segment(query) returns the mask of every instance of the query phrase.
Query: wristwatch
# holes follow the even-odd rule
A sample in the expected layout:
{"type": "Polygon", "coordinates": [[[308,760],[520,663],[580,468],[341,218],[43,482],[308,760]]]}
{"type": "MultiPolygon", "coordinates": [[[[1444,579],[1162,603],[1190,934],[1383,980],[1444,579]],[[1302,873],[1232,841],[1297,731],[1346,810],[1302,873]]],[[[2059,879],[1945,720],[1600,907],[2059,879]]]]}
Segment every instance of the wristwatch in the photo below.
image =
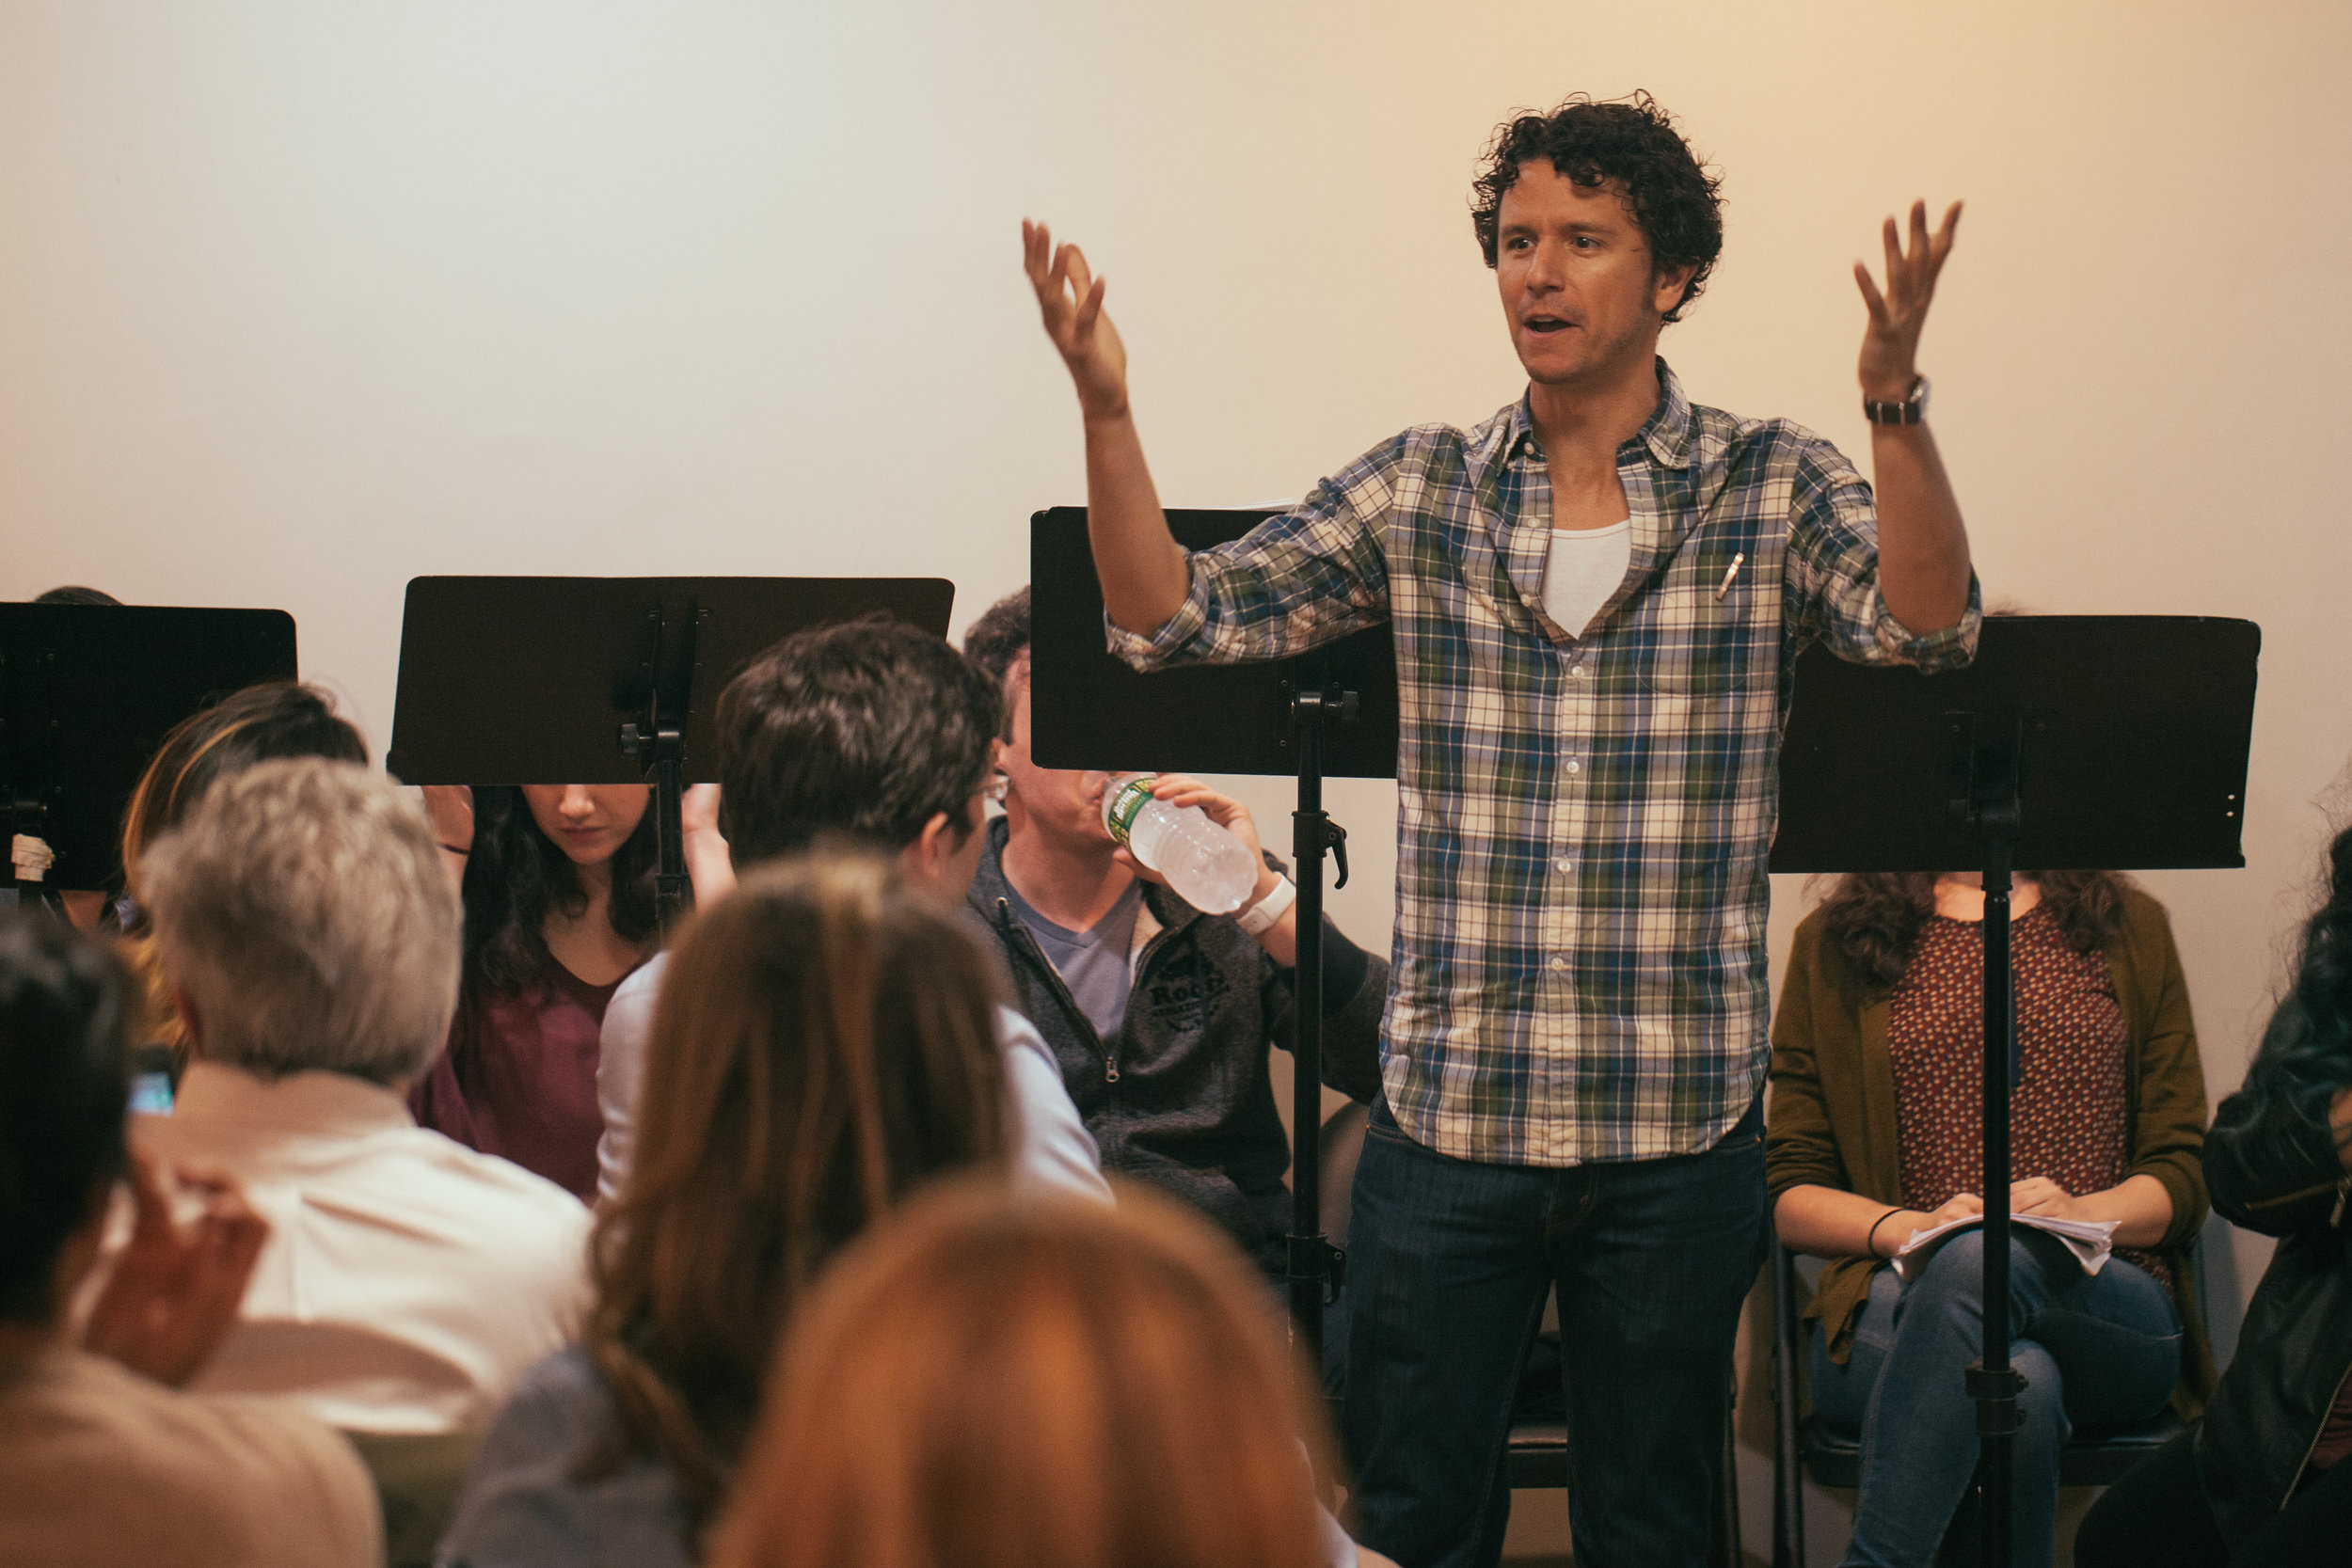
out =
{"type": "Polygon", "coordinates": [[[1923,422],[1931,387],[1926,375],[1915,375],[1907,397],[1900,402],[1885,402],[1866,398],[1863,403],[1865,418],[1872,423],[1907,425],[1923,422]]]}

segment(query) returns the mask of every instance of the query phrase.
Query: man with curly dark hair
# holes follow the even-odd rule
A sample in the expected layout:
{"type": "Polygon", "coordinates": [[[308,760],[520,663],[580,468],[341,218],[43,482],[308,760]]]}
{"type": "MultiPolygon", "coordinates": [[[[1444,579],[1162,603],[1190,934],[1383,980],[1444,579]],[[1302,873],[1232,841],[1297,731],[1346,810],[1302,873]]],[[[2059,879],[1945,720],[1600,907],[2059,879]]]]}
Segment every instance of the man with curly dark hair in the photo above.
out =
{"type": "Polygon", "coordinates": [[[1137,667],[1279,658],[1382,620],[1393,626],[1402,705],[1397,927],[1382,1048],[1383,1087],[1355,1185],[1349,1291],[1356,1296],[1343,1427],[1365,1543],[1411,1564],[1495,1563],[1509,1506],[1501,1460],[1512,1388],[1548,1293],[1557,1288],[1569,1413],[1571,1522],[1580,1563],[1702,1562],[1735,1327],[1765,1236],[1760,1093],[1769,1058],[1765,934],[1781,716],[1793,659],[1817,640],[1850,660],[1946,669],[1971,657],[1980,613],[1963,521],[1927,427],[1915,349],[1959,210],[1931,234],[1923,203],[1884,226],[1885,288],[1856,266],[1867,319],[1858,367],[1879,489],[1811,432],[1692,404],[1656,351],[1661,331],[1695,299],[1722,247],[1717,184],[1656,103],[1641,95],[1518,116],[1500,128],[1476,182],[1472,217],[1528,386],[1524,395],[1473,430],[1422,425],[1391,438],[1233,545],[1188,554],[1169,535],[1129,406],[1124,351],[1084,256],[1025,223],[1025,264],[1084,414],[1090,534],[1116,650],[1137,667]]]}

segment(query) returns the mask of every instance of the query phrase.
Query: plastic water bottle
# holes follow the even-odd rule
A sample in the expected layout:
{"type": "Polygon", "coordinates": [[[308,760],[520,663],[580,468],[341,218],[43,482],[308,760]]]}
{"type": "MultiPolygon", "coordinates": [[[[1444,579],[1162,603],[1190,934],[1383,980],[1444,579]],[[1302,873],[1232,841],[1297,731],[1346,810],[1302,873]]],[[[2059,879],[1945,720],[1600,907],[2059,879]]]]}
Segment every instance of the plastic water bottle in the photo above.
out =
{"type": "Polygon", "coordinates": [[[1247,845],[1196,806],[1173,807],[1152,797],[1155,774],[1115,774],[1104,789],[1103,817],[1110,835],[1148,867],[1162,874],[1176,893],[1206,914],[1228,914],[1240,909],[1255,888],[1260,866],[1247,845]]]}

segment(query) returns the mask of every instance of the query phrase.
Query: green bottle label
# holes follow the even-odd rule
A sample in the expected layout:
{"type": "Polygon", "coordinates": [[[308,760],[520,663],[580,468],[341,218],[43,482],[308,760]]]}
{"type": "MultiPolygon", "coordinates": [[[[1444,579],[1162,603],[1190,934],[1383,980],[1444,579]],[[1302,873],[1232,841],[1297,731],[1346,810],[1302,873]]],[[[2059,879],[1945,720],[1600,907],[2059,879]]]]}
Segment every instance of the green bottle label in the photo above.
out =
{"type": "Polygon", "coordinates": [[[1123,847],[1127,845],[1133,822],[1146,804],[1152,800],[1152,787],[1156,775],[1138,775],[1122,784],[1112,798],[1105,815],[1106,825],[1115,842],[1123,847]]]}

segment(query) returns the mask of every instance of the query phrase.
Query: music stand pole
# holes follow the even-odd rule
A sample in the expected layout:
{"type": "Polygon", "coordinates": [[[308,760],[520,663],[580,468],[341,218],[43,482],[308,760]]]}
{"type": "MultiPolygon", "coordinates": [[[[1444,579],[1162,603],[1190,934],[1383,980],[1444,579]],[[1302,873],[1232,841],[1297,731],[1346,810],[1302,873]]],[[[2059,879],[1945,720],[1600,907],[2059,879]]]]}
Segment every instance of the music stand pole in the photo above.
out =
{"type": "Polygon", "coordinates": [[[1986,621],[1974,665],[1936,674],[1842,664],[1820,646],[1800,657],[1781,755],[1779,821],[1769,866],[1774,873],[1982,872],[1983,1355],[1965,1370],[1965,1396],[1978,1409],[1981,1560],[2005,1565],[2013,1548],[2011,1462],[2023,1381],[2010,1356],[2011,1093],[2020,1081],[2010,896],[2015,869],[2242,867],[2240,841],[2260,634],[2252,623],[2191,617],[2009,617],[1986,621]]]}
{"type": "Polygon", "coordinates": [[[1977,813],[1984,853],[1982,942],[1983,1227],[1982,1356],[1966,1370],[1967,1391],[1979,1409],[1981,1561],[1990,1568],[2004,1568],[2011,1557],[2012,1441],[2020,1424],[2018,1399],[2026,1381],[2010,1365],[2010,1099],[2017,1064],[2010,917],[2012,878],[2010,860],[2021,819],[2013,785],[1977,813]]]}
{"type": "Polygon", "coordinates": [[[1291,1306],[1307,1367],[1321,1379],[1323,1319],[1330,1287],[1340,1283],[1344,1259],[1322,1231],[1320,1185],[1321,1038],[1323,1028],[1323,863],[1327,849],[1337,854],[1340,886],[1346,885],[1345,831],[1331,821],[1322,803],[1324,724],[1354,721],[1359,707],[1357,692],[1294,689],[1292,709],[1297,753],[1297,801],[1294,816],[1294,859],[1297,879],[1295,968],[1293,1222],[1287,1243],[1291,1306]]]}

